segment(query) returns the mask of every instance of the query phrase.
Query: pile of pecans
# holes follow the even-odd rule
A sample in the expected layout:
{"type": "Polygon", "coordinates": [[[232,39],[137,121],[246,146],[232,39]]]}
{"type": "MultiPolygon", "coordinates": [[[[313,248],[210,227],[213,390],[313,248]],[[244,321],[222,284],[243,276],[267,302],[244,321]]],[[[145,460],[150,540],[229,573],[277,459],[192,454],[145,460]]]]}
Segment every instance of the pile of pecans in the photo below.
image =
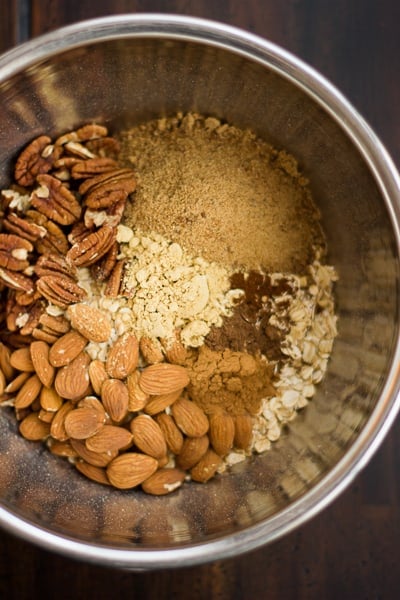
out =
{"type": "Polygon", "coordinates": [[[145,492],[160,495],[172,492],[188,478],[201,482],[209,480],[223,464],[223,457],[234,447],[245,451],[251,443],[253,420],[248,414],[233,417],[223,412],[207,415],[184,393],[190,378],[183,365],[186,350],[179,339],[160,350],[147,338],[139,339],[130,331],[113,340],[105,361],[92,360],[87,350],[87,344],[107,342],[112,334],[108,315],[84,302],[87,294],[79,279],[80,270],[89,268],[92,279],[101,285],[104,294],[112,298],[120,295],[124,261],[120,258],[117,231],[129,196],[137,187],[132,169],[120,168],[117,162],[118,144],[101,125],[88,125],[53,140],[44,135],[32,141],[17,158],[15,169],[15,184],[2,193],[3,230],[0,234],[0,281],[4,297],[0,336],[0,403],[14,407],[21,434],[28,440],[45,442],[52,453],[69,459],[82,474],[99,483],[129,489],[140,485],[145,492]]]}

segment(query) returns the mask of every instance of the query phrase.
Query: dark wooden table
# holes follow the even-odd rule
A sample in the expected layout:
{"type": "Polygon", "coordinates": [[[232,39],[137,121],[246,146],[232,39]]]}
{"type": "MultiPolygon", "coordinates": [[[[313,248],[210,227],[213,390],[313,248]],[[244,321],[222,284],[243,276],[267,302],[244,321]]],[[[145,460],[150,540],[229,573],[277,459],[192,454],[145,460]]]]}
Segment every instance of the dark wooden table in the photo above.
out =
{"type": "MultiPolygon", "coordinates": [[[[186,569],[135,574],[84,564],[44,551],[0,531],[0,598],[15,600],[38,598],[67,599],[105,599],[113,597],[135,599],[288,599],[391,599],[400,597],[400,420],[392,428],[381,448],[366,469],[337,501],[306,525],[278,542],[238,558],[186,569]]],[[[67,23],[108,14],[135,12],[166,12],[200,16],[222,21],[249,30],[273,41],[296,54],[315,67],[341,89],[369,122],[387,147],[396,164],[400,168],[400,81],[398,68],[400,56],[400,1],[394,0],[0,0],[0,52],[18,43],[67,23]]]]}

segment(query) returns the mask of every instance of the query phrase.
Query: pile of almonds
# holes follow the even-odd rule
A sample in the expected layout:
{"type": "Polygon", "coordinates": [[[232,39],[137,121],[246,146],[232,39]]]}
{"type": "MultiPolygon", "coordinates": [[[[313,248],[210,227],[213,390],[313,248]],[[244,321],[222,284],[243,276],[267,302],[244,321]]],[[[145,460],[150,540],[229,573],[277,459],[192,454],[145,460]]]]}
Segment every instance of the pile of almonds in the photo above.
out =
{"type": "MultiPolygon", "coordinates": [[[[138,367],[153,355],[149,340],[143,339],[139,342],[133,334],[125,333],[110,347],[106,362],[91,360],[84,347],[91,341],[100,342],[110,338],[110,325],[101,311],[80,302],[70,306],[67,313],[71,320],[64,317],[51,317],[55,332],[57,327],[60,335],[52,345],[39,339],[12,351],[3,344],[0,348],[1,385],[4,397],[13,398],[12,403],[20,423],[20,432],[26,439],[34,441],[46,440],[51,453],[72,459],[77,469],[92,480],[124,489],[132,488],[141,484],[145,492],[159,495],[171,492],[182,484],[188,470],[193,481],[205,482],[213,476],[222,463],[222,457],[234,446],[244,448],[251,442],[252,420],[246,416],[234,418],[222,412],[207,416],[202,409],[184,395],[184,389],[189,383],[188,371],[181,365],[163,361],[138,367]],[[171,454],[177,466],[167,466],[171,461],[171,454]]],[[[178,341],[168,348],[169,359],[181,361],[185,348],[178,341]]]]}
{"type": "Polygon", "coordinates": [[[178,339],[161,350],[147,338],[138,339],[129,331],[110,343],[105,361],[92,360],[87,350],[87,344],[109,342],[112,331],[108,315],[85,303],[86,291],[79,283],[79,270],[86,267],[95,281],[104,286],[104,294],[113,298],[119,295],[124,262],[120,257],[116,234],[128,197],[136,188],[135,176],[130,169],[121,169],[114,158],[118,152],[118,145],[103,126],[88,125],[54,140],[42,135],[27,146],[16,161],[15,184],[2,197],[3,225],[5,232],[0,233],[0,282],[6,297],[0,332],[0,403],[14,407],[21,434],[28,440],[45,442],[52,453],[69,459],[82,474],[95,481],[122,489],[129,489],[140,485],[145,492],[160,495],[172,492],[188,478],[201,482],[208,481],[222,465],[224,456],[233,448],[246,450],[251,443],[253,420],[249,415],[231,416],[221,411],[208,415],[184,393],[190,381],[188,372],[183,366],[186,350],[178,339]]]}

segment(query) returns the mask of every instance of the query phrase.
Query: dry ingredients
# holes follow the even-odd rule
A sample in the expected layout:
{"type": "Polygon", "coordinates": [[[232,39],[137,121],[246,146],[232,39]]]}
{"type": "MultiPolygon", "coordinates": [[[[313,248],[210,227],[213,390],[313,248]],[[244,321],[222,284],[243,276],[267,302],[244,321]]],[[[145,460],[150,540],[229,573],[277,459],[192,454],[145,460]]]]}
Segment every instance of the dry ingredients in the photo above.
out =
{"type": "Polygon", "coordinates": [[[147,493],[161,495],[174,491],[187,479],[204,482],[254,452],[264,452],[278,438],[283,424],[291,420],[315,393],[315,386],[324,376],[336,331],[332,286],[337,276],[333,268],[324,264],[324,240],[307,185],[293,158],[268,146],[252,134],[198,115],[179,116],[150,122],[121,135],[122,150],[102,125],[88,125],[53,140],[44,135],[34,140],[20,153],[15,166],[15,184],[2,192],[3,231],[0,235],[0,278],[6,298],[0,345],[0,389],[2,406],[13,406],[22,436],[32,441],[44,440],[51,453],[68,458],[83,475],[99,483],[127,490],[139,486],[147,493]]]}

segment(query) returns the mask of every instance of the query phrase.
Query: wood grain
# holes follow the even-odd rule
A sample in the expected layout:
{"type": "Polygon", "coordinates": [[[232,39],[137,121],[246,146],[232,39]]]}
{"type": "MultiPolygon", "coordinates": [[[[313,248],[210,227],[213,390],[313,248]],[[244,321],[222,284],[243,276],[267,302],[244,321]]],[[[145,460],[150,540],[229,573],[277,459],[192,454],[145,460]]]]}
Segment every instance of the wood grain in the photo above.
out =
{"type": "Polygon", "coordinates": [[[17,0],[12,0],[0,3],[0,52],[4,52],[16,44],[18,40],[17,37],[17,25],[18,21],[17,14],[17,0]]]}
{"type": "MultiPolygon", "coordinates": [[[[116,596],[137,599],[267,599],[397,599],[400,588],[400,570],[397,565],[400,547],[400,423],[396,422],[381,448],[368,466],[339,498],[309,523],[275,543],[240,557],[197,567],[152,573],[129,573],[77,562],[39,549],[4,532],[0,532],[0,597],[15,600],[38,598],[108,599],[116,596]]],[[[398,116],[400,101],[400,81],[398,77],[400,4],[397,0],[295,0],[147,0],[30,0],[31,31],[33,37],[61,25],[108,14],[142,12],[166,12],[194,15],[214,19],[240,27],[269,39],[297,55],[319,70],[339,88],[367,119],[390,151],[396,164],[400,167],[400,120],[398,116]]],[[[1,0],[0,47],[3,51],[18,41],[18,22],[17,1],[1,0]]]]}

